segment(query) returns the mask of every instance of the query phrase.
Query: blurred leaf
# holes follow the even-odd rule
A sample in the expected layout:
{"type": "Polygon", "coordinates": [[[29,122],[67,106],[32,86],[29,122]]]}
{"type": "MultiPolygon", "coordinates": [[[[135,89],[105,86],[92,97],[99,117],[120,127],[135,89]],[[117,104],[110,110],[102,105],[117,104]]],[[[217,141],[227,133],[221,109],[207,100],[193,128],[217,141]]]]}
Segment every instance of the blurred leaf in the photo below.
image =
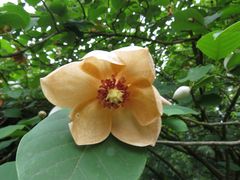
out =
{"type": "Polygon", "coordinates": [[[13,47],[11,47],[11,43],[8,41],[4,39],[0,39],[0,55],[5,55],[13,53],[15,51],[13,47]]]}
{"type": "Polygon", "coordinates": [[[1,150],[9,146],[14,142],[17,140],[15,139],[11,139],[9,140],[8,140],[0,142],[0,150],[1,150]]]}
{"type": "Polygon", "coordinates": [[[60,16],[64,16],[65,13],[66,15],[67,9],[65,2],[66,1],[58,0],[54,0],[52,1],[51,1],[49,5],[49,9],[54,13],[60,16]]]}
{"type": "Polygon", "coordinates": [[[222,100],[221,96],[217,94],[204,94],[206,95],[202,95],[198,101],[199,104],[205,106],[215,106],[220,105],[220,104],[222,100]]]}
{"type": "Polygon", "coordinates": [[[18,180],[17,174],[15,161],[13,162],[9,162],[5,163],[0,166],[0,179],[5,180],[18,180]]]}
{"type": "Polygon", "coordinates": [[[163,125],[168,126],[166,127],[170,128],[175,131],[179,132],[183,132],[188,131],[188,128],[185,122],[179,119],[171,118],[161,121],[163,122],[163,125]]]}
{"type": "Polygon", "coordinates": [[[201,32],[206,31],[206,30],[204,26],[204,21],[203,17],[199,11],[195,9],[191,8],[187,8],[189,9],[182,11],[178,11],[175,13],[174,14],[175,20],[172,24],[173,29],[176,31],[182,31],[191,30],[195,32],[201,32]]]}
{"type": "Polygon", "coordinates": [[[6,118],[16,118],[21,116],[21,109],[15,108],[10,108],[12,109],[7,109],[3,110],[3,113],[6,118]]]}
{"type": "Polygon", "coordinates": [[[29,15],[21,6],[10,3],[6,3],[3,7],[0,7],[0,26],[8,25],[13,28],[26,28],[30,22],[30,17],[29,15]]]}
{"type": "Polygon", "coordinates": [[[23,92],[23,90],[21,89],[12,89],[14,90],[9,90],[5,93],[10,97],[15,99],[19,99],[21,95],[23,92]]]}
{"type": "Polygon", "coordinates": [[[224,62],[225,64],[225,68],[229,71],[230,71],[236,67],[240,65],[240,53],[238,52],[235,53],[225,58],[224,62]]]}
{"type": "Polygon", "coordinates": [[[236,48],[240,47],[240,30],[239,32],[240,26],[240,22],[237,22],[229,27],[223,31],[216,31],[209,33],[205,35],[197,42],[197,46],[202,52],[208,56],[213,59],[218,60],[225,57],[231,53],[232,51],[236,50],[236,48]]]}
{"type": "Polygon", "coordinates": [[[68,126],[69,121],[68,116],[69,111],[63,110],[55,113],[42,121],[23,137],[20,143],[17,154],[17,167],[19,178],[23,180],[28,179],[38,179],[51,180],[56,179],[63,180],[67,179],[72,180],[81,178],[94,180],[95,179],[132,179],[130,180],[138,179],[142,172],[145,166],[147,155],[145,149],[124,144],[112,137],[99,144],[86,146],[76,146],[69,131],[68,126]]]}
{"type": "Polygon", "coordinates": [[[41,0],[26,0],[26,2],[30,5],[34,6],[38,4],[41,0]]]}
{"type": "Polygon", "coordinates": [[[185,78],[178,80],[178,81],[182,83],[183,82],[190,81],[195,82],[199,80],[205,76],[206,76],[209,71],[213,68],[213,65],[211,64],[204,66],[198,66],[190,69],[188,72],[187,76],[185,78]]]}
{"type": "Polygon", "coordinates": [[[163,105],[163,110],[164,114],[166,114],[168,116],[176,115],[180,115],[195,114],[193,115],[199,114],[199,113],[190,108],[177,105],[165,105],[164,107],[163,105]]]}
{"type": "Polygon", "coordinates": [[[33,126],[40,122],[41,120],[42,119],[38,116],[35,116],[35,117],[28,119],[19,121],[18,124],[23,125],[29,126],[33,126]]]}
{"type": "Polygon", "coordinates": [[[25,126],[23,125],[11,125],[1,128],[0,129],[0,139],[6,138],[7,137],[13,134],[15,131],[23,129],[25,126]]]}

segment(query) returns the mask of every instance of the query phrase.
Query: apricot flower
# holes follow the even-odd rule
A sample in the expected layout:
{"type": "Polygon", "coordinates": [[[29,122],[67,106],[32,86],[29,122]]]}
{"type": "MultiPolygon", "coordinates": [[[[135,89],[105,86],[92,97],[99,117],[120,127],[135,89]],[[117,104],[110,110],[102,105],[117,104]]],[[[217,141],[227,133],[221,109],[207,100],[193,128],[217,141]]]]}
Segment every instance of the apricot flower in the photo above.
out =
{"type": "Polygon", "coordinates": [[[73,62],[63,66],[54,71],[47,76],[41,79],[41,86],[44,94],[51,103],[60,107],[67,107],[72,109],[70,116],[71,120],[69,124],[70,130],[74,140],[79,145],[95,144],[100,142],[107,138],[110,133],[120,140],[126,143],[137,146],[145,146],[150,145],[154,146],[159,135],[161,127],[162,103],[170,103],[160,96],[157,90],[152,84],[155,77],[155,72],[153,60],[147,48],[135,47],[126,47],[110,52],[98,50],[93,51],[85,55],[80,62],[73,62]]]}

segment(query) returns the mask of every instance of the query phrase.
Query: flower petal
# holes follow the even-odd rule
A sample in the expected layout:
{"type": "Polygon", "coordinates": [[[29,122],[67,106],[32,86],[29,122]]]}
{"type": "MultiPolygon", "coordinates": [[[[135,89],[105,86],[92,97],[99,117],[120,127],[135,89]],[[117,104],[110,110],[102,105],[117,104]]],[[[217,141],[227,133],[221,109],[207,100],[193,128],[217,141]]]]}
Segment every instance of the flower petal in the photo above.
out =
{"type": "Polygon", "coordinates": [[[161,120],[160,118],[153,122],[153,123],[146,126],[141,126],[130,111],[126,109],[123,108],[118,110],[113,114],[112,126],[112,130],[111,132],[115,137],[124,142],[135,146],[147,146],[149,145],[154,146],[156,142],[160,132],[161,126],[161,120]]]}
{"type": "Polygon", "coordinates": [[[83,62],[74,62],[63,66],[57,69],[45,77],[41,79],[41,86],[44,94],[49,101],[53,104],[57,106],[63,107],[67,107],[71,108],[84,101],[88,101],[89,99],[94,98],[97,96],[97,89],[99,85],[97,80],[83,71],[82,68],[83,62]]]}
{"type": "Polygon", "coordinates": [[[111,123],[110,114],[108,110],[103,108],[99,103],[97,100],[86,104],[83,104],[75,108],[71,114],[71,118],[72,120],[69,124],[70,130],[74,140],[75,141],[77,145],[82,145],[95,144],[101,142],[109,136],[111,129],[111,123]]]}
{"type": "Polygon", "coordinates": [[[84,70],[89,74],[98,79],[103,79],[113,76],[111,75],[116,75],[121,69],[123,66],[123,64],[115,54],[110,52],[98,50],[96,50],[87,54],[82,58],[84,62],[83,67],[84,70]]]}
{"type": "Polygon", "coordinates": [[[162,111],[162,107],[161,100],[158,95],[155,91],[153,86],[151,85],[147,85],[149,86],[141,86],[143,87],[135,86],[129,88],[130,95],[128,105],[129,108],[132,112],[135,117],[142,126],[146,126],[146,125],[150,124],[160,118],[162,111]]]}
{"type": "Polygon", "coordinates": [[[155,77],[155,70],[153,60],[147,48],[145,48],[134,46],[131,46],[122,48],[119,49],[111,52],[115,53],[126,66],[125,67],[121,73],[124,76],[128,78],[131,83],[140,79],[146,79],[150,82],[152,83],[155,77]]]}

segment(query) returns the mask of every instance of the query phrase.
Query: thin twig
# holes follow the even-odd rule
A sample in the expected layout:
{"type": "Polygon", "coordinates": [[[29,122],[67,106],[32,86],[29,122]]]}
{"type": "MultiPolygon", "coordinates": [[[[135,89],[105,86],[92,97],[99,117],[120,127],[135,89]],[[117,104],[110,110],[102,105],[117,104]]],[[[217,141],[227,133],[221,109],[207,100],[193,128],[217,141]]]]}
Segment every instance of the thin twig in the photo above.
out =
{"type": "Polygon", "coordinates": [[[0,55],[0,58],[6,58],[13,57],[17,55],[22,54],[28,50],[33,48],[45,42],[53,37],[58,34],[62,32],[56,32],[52,34],[51,34],[40,41],[39,41],[32,45],[30,45],[23,49],[11,54],[4,55],[0,55]]]}
{"type": "Polygon", "coordinates": [[[186,122],[191,122],[198,125],[209,126],[216,126],[231,125],[240,125],[240,122],[238,121],[221,122],[216,122],[210,123],[206,122],[202,122],[195,120],[184,117],[180,117],[180,119],[184,120],[186,122]]]}
{"type": "Polygon", "coordinates": [[[157,142],[158,144],[173,145],[190,146],[198,145],[199,146],[203,145],[216,146],[231,146],[240,145],[240,140],[232,141],[174,141],[162,140],[158,140],[157,142]]]}
{"type": "Polygon", "coordinates": [[[55,30],[58,32],[60,31],[57,26],[57,22],[53,14],[44,1],[42,0],[41,3],[42,1],[43,5],[50,15],[54,25],[55,30]]]}
{"type": "Polygon", "coordinates": [[[85,10],[83,6],[83,5],[80,0],[77,0],[82,10],[83,15],[83,19],[86,19],[86,15],[85,10]]]}
{"type": "Polygon", "coordinates": [[[143,37],[137,35],[131,34],[115,33],[98,32],[85,32],[83,33],[92,35],[92,37],[100,36],[109,37],[121,37],[125,38],[125,37],[137,39],[141,40],[148,41],[164,45],[170,45],[179,44],[181,43],[194,41],[198,38],[192,37],[194,38],[180,39],[172,41],[164,41],[155,39],[155,40],[149,38],[143,37]]]}
{"type": "Polygon", "coordinates": [[[148,149],[149,151],[158,158],[166,164],[179,178],[183,180],[185,179],[181,173],[168,161],[165,159],[159,154],[153,150],[149,148],[148,149]]]}

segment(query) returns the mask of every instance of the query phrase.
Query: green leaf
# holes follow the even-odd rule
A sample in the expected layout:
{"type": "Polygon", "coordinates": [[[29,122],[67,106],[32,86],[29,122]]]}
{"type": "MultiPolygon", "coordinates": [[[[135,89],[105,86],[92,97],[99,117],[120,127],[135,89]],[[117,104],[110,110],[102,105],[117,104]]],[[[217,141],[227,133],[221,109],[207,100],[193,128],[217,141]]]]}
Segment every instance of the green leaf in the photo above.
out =
{"type": "Polygon", "coordinates": [[[111,0],[112,7],[115,9],[119,9],[120,8],[125,4],[125,0],[111,0]]]}
{"type": "Polygon", "coordinates": [[[23,92],[23,90],[21,89],[12,89],[14,90],[9,90],[5,93],[10,97],[16,99],[18,99],[21,95],[23,92]]]}
{"type": "Polygon", "coordinates": [[[25,180],[29,179],[40,180],[51,180],[56,179],[61,180],[92,179],[90,180],[107,179],[132,179],[130,180],[138,179],[144,168],[147,157],[145,149],[127,145],[119,141],[112,137],[107,138],[105,141],[96,145],[82,146],[76,146],[71,135],[70,134],[68,126],[69,119],[68,117],[69,111],[61,110],[48,117],[42,121],[23,137],[18,148],[17,155],[17,171],[18,169],[19,180],[25,180]]]}
{"type": "Polygon", "coordinates": [[[21,116],[21,110],[17,108],[12,108],[10,109],[5,109],[3,112],[4,116],[7,118],[17,118],[21,116]]]}
{"type": "Polygon", "coordinates": [[[0,26],[8,25],[12,27],[13,28],[26,28],[30,22],[30,17],[29,15],[21,6],[10,3],[8,3],[3,6],[3,7],[0,8],[0,26]]]}
{"type": "Polygon", "coordinates": [[[26,0],[26,2],[30,5],[34,6],[38,4],[41,0],[26,0]]]}
{"type": "Polygon", "coordinates": [[[8,41],[4,39],[0,39],[0,53],[1,55],[5,55],[10,54],[14,52],[14,48],[12,46],[11,48],[11,43],[8,41]]]}
{"type": "Polygon", "coordinates": [[[1,150],[9,146],[14,142],[17,140],[15,139],[11,139],[9,140],[8,140],[0,142],[0,150],[1,150]]]}
{"type": "Polygon", "coordinates": [[[236,67],[240,65],[240,53],[238,52],[236,53],[235,53],[225,58],[224,62],[225,64],[225,68],[229,71],[230,71],[236,67]]]}
{"type": "Polygon", "coordinates": [[[199,32],[206,31],[206,29],[204,26],[204,21],[203,17],[199,11],[195,9],[191,8],[188,9],[183,11],[178,11],[174,14],[175,20],[172,24],[173,29],[176,31],[182,31],[191,30],[195,32],[199,32]]]}
{"type": "Polygon", "coordinates": [[[190,81],[195,82],[199,80],[205,76],[206,76],[209,71],[213,68],[213,65],[209,64],[210,65],[202,66],[198,66],[190,69],[188,72],[187,76],[185,78],[178,80],[178,81],[182,83],[183,82],[190,81]]]}
{"type": "Polygon", "coordinates": [[[0,139],[2,139],[6,137],[8,137],[18,130],[20,130],[24,128],[26,126],[22,125],[11,125],[1,128],[0,129],[0,139]]]}
{"type": "Polygon", "coordinates": [[[60,16],[63,16],[65,13],[66,15],[67,9],[65,2],[65,1],[58,0],[54,0],[50,3],[49,8],[53,13],[54,13],[60,16]]]}
{"type": "Polygon", "coordinates": [[[201,97],[199,101],[198,101],[200,105],[207,106],[215,106],[220,105],[220,104],[222,100],[221,96],[220,96],[217,94],[207,94],[202,96],[201,97]]]}
{"type": "Polygon", "coordinates": [[[163,110],[164,114],[168,115],[166,116],[179,115],[184,115],[193,114],[195,115],[199,113],[190,108],[177,105],[167,105],[163,107],[163,110]]]}
{"type": "Polygon", "coordinates": [[[175,131],[179,132],[183,132],[188,131],[188,128],[185,122],[179,119],[171,118],[169,119],[163,120],[163,125],[167,126],[169,128],[173,129],[175,131]]]}
{"type": "Polygon", "coordinates": [[[18,180],[16,168],[15,162],[9,162],[2,164],[0,167],[0,179],[5,180],[18,180]]]}
{"type": "Polygon", "coordinates": [[[197,46],[202,52],[208,56],[213,59],[218,60],[225,57],[231,53],[232,51],[236,50],[236,48],[240,47],[240,30],[239,32],[240,26],[240,22],[237,22],[229,27],[223,31],[216,31],[209,33],[205,35],[197,42],[197,46]]]}

